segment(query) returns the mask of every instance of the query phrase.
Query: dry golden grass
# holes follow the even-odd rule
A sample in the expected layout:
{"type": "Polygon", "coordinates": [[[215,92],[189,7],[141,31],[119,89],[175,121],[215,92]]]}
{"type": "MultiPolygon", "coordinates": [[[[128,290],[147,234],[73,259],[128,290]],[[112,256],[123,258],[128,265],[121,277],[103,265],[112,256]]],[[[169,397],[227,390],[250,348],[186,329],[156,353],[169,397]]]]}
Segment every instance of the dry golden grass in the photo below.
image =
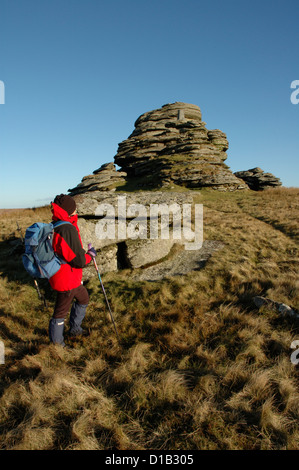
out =
{"type": "Polygon", "coordinates": [[[1,233],[0,254],[0,339],[5,343],[5,364],[0,366],[0,449],[164,449],[168,450],[221,449],[299,449],[298,416],[299,412],[298,369],[290,360],[292,340],[299,339],[298,321],[264,308],[258,311],[252,301],[254,295],[263,295],[299,310],[298,252],[299,222],[299,188],[281,189],[259,193],[233,193],[203,192],[201,201],[204,205],[204,235],[206,239],[220,240],[226,245],[213,256],[202,270],[177,278],[172,278],[159,282],[134,282],[129,280],[128,272],[104,274],[103,280],[114,314],[121,341],[117,342],[97,280],[93,279],[86,284],[90,294],[90,303],[85,323],[91,333],[88,340],[79,340],[67,350],[48,344],[48,324],[56,297],[45,282],[39,283],[48,301],[48,308],[43,308],[31,280],[24,271],[14,237],[18,237],[16,217],[22,230],[35,221],[47,221],[50,217],[49,208],[45,208],[0,214],[1,233]]]}

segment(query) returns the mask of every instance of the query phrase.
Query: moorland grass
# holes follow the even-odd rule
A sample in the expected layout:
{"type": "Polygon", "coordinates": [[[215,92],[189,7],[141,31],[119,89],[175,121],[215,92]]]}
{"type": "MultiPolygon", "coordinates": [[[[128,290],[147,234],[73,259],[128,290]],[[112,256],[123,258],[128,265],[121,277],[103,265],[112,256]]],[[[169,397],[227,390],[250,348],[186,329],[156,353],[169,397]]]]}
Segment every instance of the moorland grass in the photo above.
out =
{"type": "Polygon", "coordinates": [[[291,341],[299,338],[298,321],[264,308],[258,311],[252,300],[255,295],[262,295],[299,309],[298,250],[299,224],[299,188],[281,188],[258,193],[254,192],[221,193],[214,191],[203,191],[200,200],[204,206],[204,239],[223,241],[225,247],[214,254],[202,270],[185,275],[154,282],[132,282],[128,270],[102,275],[121,339],[118,344],[96,277],[85,283],[91,298],[84,326],[90,329],[90,338],[67,343],[71,347],[66,350],[48,343],[48,324],[56,297],[44,281],[39,284],[47,300],[47,308],[39,300],[32,281],[22,267],[16,219],[24,233],[26,227],[35,221],[48,221],[51,215],[48,207],[0,213],[1,240],[0,245],[0,337],[5,346],[5,364],[0,365],[0,449],[62,450],[79,449],[157,449],[174,450],[215,449],[282,450],[299,448],[298,414],[299,408],[298,367],[291,362],[291,341]]]}

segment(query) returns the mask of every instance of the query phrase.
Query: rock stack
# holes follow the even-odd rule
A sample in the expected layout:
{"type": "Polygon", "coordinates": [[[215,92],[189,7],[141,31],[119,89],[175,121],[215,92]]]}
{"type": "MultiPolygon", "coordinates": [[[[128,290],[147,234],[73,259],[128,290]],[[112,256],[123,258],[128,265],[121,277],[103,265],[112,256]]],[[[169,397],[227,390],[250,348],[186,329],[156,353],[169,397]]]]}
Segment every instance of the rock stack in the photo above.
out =
{"type": "MultiPolygon", "coordinates": [[[[97,261],[102,273],[124,269],[142,269],[142,279],[159,279],[168,273],[172,275],[185,273],[190,269],[199,269],[212,252],[221,247],[217,241],[204,240],[202,249],[185,248],[190,240],[188,230],[198,233],[194,219],[182,227],[182,238],[174,237],[178,213],[183,218],[185,205],[194,207],[201,200],[199,189],[206,187],[223,191],[247,190],[251,188],[257,190],[281,184],[278,179],[258,168],[233,174],[224,162],[227,157],[228,142],[225,134],[218,129],[207,130],[201,116],[200,108],[194,105],[177,102],[143,114],[135,121],[135,129],[127,139],[120,143],[113,162],[104,164],[91,174],[83,177],[80,183],[68,191],[76,200],[79,217],[79,225],[84,247],[91,243],[99,251],[97,261]],[[150,211],[153,206],[161,208],[158,222],[159,226],[159,237],[151,237],[148,232],[151,222],[150,211]],[[161,235],[163,225],[169,209],[175,206],[177,213],[171,215],[166,224],[169,228],[171,234],[168,238],[161,235]],[[106,228],[112,228],[111,236],[99,236],[99,228],[105,232],[106,228]],[[125,216],[120,216],[120,206],[125,203],[128,209],[125,216]],[[143,226],[145,237],[134,237],[143,226]],[[146,209],[142,216],[135,215],[141,207],[146,209]],[[121,168],[117,172],[115,164],[121,168]]],[[[85,278],[95,274],[92,266],[84,270],[85,278]]]]}
{"type": "Polygon", "coordinates": [[[236,177],[243,180],[248,186],[251,190],[259,191],[275,187],[278,187],[282,185],[281,180],[270,173],[265,173],[261,168],[257,167],[256,168],[250,169],[246,171],[239,171],[234,173],[236,177]]]}
{"type": "Polygon", "coordinates": [[[115,165],[112,163],[105,163],[101,167],[94,171],[92,175],[88,175],[82,178],[81,182],[74,188],[68,190],[71,196],[75,196],[75,195],[93,191],[110,191],[115,190],[116,186],[120,184],[125,183],[126,173],[122,171],[116,171],[115,165]]]}
{"type": "Polygon", "coordinates": [[[227,191],[243,189],[248,189],[247,184],[235,176],[224,162],[227,157],[228,142],[225,134],[219,130],[207,130],[201,116],[201,112],[199,106],[179,102],[168,104],[159,109],[142,114],[135,123],[135,128],[131,135],[124,141],[120,143],[114,161],[127,173],[129,178],[139,178],[141,184],[145,186],[163,187],[169,185],[174,184],[188,188],[198,188],[207,187],[227,191]]]}

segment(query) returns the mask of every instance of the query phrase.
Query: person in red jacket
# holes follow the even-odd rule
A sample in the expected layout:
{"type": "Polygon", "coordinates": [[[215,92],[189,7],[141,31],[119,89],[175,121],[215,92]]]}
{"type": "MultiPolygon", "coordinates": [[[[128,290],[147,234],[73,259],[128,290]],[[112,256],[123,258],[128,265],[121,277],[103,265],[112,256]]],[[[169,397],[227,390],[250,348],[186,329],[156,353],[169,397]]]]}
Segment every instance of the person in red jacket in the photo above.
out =
{"type": "Polygon", "coordinates": [[[87,290],[82,283],[82,269],[96,256],[96,252],[93,247],[86,253],[83,247],[79,229],[77,224],[78,218],[76,211],[76,204],[74,200],[71,196],[61,194],[56,196],[52,204],[52,217],[53,223],[60,221],[66,222],[54,227],[53,244],[53,249],[56,254],[63,262],[58,272],[53,276],[49,280],[51,286],[57,293],[56,302],[53,315],[49,324],[49,337],[51,342],[65,346],[64,339],[64,330],[65,322],[68,312],[71,306],[69,324],[70,322],[70,336],[84,335],[85,333],[81,326],[89,301],[89,296],[87,290]]]}

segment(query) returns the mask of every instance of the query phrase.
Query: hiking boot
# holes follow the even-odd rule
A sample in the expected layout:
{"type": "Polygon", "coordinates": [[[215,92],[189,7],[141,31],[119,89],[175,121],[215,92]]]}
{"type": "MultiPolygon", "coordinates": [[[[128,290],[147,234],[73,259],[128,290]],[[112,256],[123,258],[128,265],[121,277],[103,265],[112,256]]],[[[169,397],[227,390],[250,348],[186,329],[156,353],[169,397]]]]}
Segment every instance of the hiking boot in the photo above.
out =
{"type": "Polygon", "coordinates": [[[83,331],[85,331],[81,328],[81,324],[85,316],[87,305],[82,305],[75,301],[71,309],[70,316],[69,324],[70,324],[69,336],[79,336],[84,335],[83,331]]]}
{"type": "Polygon", "coordinates": [[[56,319],[52,317],[49,323],[49,336],[50,342],[54,344],[58,344],[62,346],[65,346],[63,333],[64,333],[64,319],[56,319]]]}

